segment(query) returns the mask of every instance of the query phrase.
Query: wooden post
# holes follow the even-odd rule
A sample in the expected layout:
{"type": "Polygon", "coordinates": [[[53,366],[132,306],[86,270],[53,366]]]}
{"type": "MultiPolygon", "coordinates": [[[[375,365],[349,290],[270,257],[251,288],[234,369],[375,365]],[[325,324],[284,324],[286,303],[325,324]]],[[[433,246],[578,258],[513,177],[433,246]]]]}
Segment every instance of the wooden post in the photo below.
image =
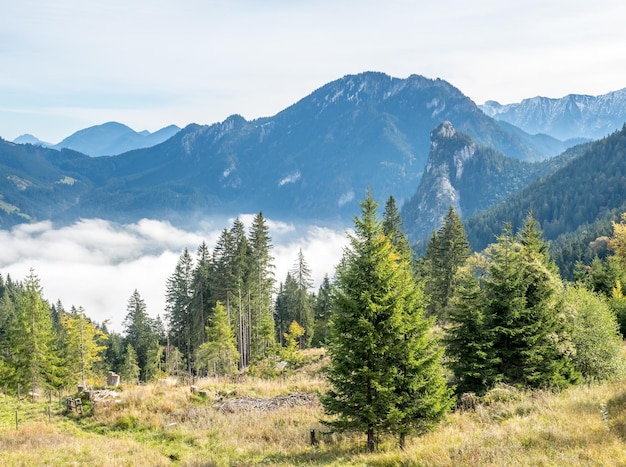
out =
{"type": "Polygon", "coordinates": [[[48,420],[51,421],[51,408],[49,404],[47,407],[48,420]]]}
{"type": "Polygon", "coordinates": [[[316,438],[316,433],[315,429],[312,429],[310,432],[310,442],[311,446],[317,446],[319,443],[317,439],[316,438]]]}
{"type": "Polygon", "coordinates": [[[15,415],[15,420],[16,430],[18,430],[18,411],[16,408],[15,415]]]}

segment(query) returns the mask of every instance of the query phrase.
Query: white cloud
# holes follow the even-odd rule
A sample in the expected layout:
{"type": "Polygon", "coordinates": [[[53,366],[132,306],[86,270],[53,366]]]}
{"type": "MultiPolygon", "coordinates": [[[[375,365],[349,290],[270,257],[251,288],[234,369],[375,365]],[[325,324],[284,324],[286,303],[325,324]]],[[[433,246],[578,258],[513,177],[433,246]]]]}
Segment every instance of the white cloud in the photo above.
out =
{"type": "MultiPolygon", "coordinates": [[[[232,227],[232,219],[212,219],[194,231],[181,230],[166,222],[145,219],[133,224],[121,225],[98,219],[86,219],[66,227],[56,228],[49,222],[17,226],[8,231],[0,231],[0,273],[5,279],[9,274],[13,280],[23,280],[31,268],[40,279],[44,290],[44,297],[51,303],[62,302],[65,307],[82,306],[88,315],[98,322],[109,320],[113,329],[121,331],[129,297],[136,288],[146,303],[150,315],[164,314],[166,280],[173,272],[177,261],[185,247],[194,256],[198,246],[204,240],[212,251],[221,230],[232,227]]],[[[301,248],[312,271],[316,291],[325,274],[332,275],[346,243],[344,232],[318,226],[299,226],[266,218],[272,239],[276,281],[283,281],[296,259],[297,252],[301,248]]],[[[246,214],[239,216],[248,228],[255,215],[246,214]]]]}
{"type": "Polygon", "coordinates": [[[338,202],[338,206],[340,207],[344,205],[353,200],[355,195],[353,191],[351,191],[343,194],[339,197],[338,202]]]}
{"type": "Polygon", "coordinates": [[[294,183],[301,178],[301,174],[298,170],[294,173],[290,174],[283,178],[277,183],[279,187],[289,183],[294,183]]]}

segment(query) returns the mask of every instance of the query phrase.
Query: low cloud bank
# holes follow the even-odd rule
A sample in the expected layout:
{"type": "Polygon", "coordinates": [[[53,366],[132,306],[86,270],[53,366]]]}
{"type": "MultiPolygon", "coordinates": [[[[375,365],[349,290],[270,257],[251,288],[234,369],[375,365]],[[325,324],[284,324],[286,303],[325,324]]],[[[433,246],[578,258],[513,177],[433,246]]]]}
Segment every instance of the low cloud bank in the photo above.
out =
{"type": "MultiPolygon", "coordinates": [[[[15,281],[22,281],[32,268],[41,281],[45,297],[51,304],[60,300],[65,308],[82,306],[90,317],[97,322],[109,321],[111,330],[121,331],[129,297],[136,288],[144,299],[150,316],[164,315],[166,280],[173,272],[178,258],[186,247],[194,257],[198,246],[204,241],[213,249],[221,231],[232,226],[233,219],[212,220],[193,231],[179,229],[166,222],[145,219],[133,224],[118,224],[98,219],[86,219],[66,227],[56,228],[49,222],[17,226],[7,231],[0,231],[0,273],[5,280],[8,275],[15,281]]],[[[287,273],[295,264],[298,251],[302,249],[307,263],[311,269],[316,291],[326,273],[331,277],[348,241],[344,231],[311,225],[295,225],[267,219],[273,246],[276,284],[283,282],[287,273]]],[[[248,228],[254,215],[241,215],[241,219],[248,228]]]]}

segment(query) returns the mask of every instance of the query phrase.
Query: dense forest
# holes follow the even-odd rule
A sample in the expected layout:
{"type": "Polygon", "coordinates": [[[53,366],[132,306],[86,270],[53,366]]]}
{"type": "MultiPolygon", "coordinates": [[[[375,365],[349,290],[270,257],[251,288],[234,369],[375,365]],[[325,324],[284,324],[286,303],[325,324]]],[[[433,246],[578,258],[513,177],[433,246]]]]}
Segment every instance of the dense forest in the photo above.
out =
{"type": "Polygon", "coordinates": [[[517,230],[507,223],[492,244],[472,255],[464,228],[454,209],[450,209],[441,228],[431,236],[425,257],[416,259],[402,230],[402,222],[393,197],[388,198],[381,220],[378,216],[378,205],[368,193],[334,277],[326,277],[316,294],[312,292],[311,272],[301,251],[283,282],[275,283],[270,231],[261,212],[256,216],[247,232],[239,218],[221,233],[212,251],[202,242],[194,256],[184,249],[164,288],[167,306],[162,317],[151,318],[137,289],[129,296],[123,334],[108,331],[106,323],[92,323],[84,309],[48,303],[34,270],[22,282],[0,277],[0,376],[7,394],[23,394],[82,385],[102,385],[108,370],[118,372],[126,384],[147,382],[169,376],[188,381],[207,375],[233,375],[244,372],[270,378],[298,366],[301,350],[311,346],[326,347],[330,359],[326,373],[331,389],[321,397],[329,428],[367,433],[367,448],[373,451],[381,434],[396,434],[402,447],[406,435],[430,430],[454,407],[456,399],[468,394],[483,395],[499,383],[521,388],[563,388],[583,381],[622,378],[625,374],[621,340],[626,328],[626,297],[621,289],[626,280],[626,218],[612,224],[612,235],[606,238],[607,255],[576,267],[576,282],[563,281],[532,212],[517,230]]]}
{"type": "MultiPolygon", "coordinates": [[[[611,221],[617,221],[621,212],[625,211],[623,194],[626,189],[626,126],[623,129],[589,145],[582,146],[585,152],[571,160],[557,171],[527,186],[506,200],[489,209],[478,213],[465,221],[467,235],[473,250],[480,251],[493,241],[505,222],[511,222],[514,229],[521,227],[528,212],[532,210],[533,215],[540,225],[546,239],[552,242],[552,253],[564,277],[572,280],[576,261],[591,261],[596,252],[589,252],[589,244],[599,237],[610,235],[611,221]]],[[[605,255],[606,251],[596,251],[601,258],[605,255]]]]}

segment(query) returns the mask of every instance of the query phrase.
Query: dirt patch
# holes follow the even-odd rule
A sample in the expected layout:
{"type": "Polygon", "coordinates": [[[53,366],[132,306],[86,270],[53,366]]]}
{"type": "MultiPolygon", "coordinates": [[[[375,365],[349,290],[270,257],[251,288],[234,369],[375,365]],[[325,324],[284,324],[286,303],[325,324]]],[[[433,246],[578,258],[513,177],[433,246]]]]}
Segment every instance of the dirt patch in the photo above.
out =
{"type": "Polygon", "coordinates": [[[320,403],[317,395],[308,393],[295,393],[284,396],[279,396],[271,398],[259,398],[243,397],[228,399],[215,404],[215,409],[220,411],[231,412],[251,411],[254,410],[268,411],[307,405],[316,405],[320,403]]]}

